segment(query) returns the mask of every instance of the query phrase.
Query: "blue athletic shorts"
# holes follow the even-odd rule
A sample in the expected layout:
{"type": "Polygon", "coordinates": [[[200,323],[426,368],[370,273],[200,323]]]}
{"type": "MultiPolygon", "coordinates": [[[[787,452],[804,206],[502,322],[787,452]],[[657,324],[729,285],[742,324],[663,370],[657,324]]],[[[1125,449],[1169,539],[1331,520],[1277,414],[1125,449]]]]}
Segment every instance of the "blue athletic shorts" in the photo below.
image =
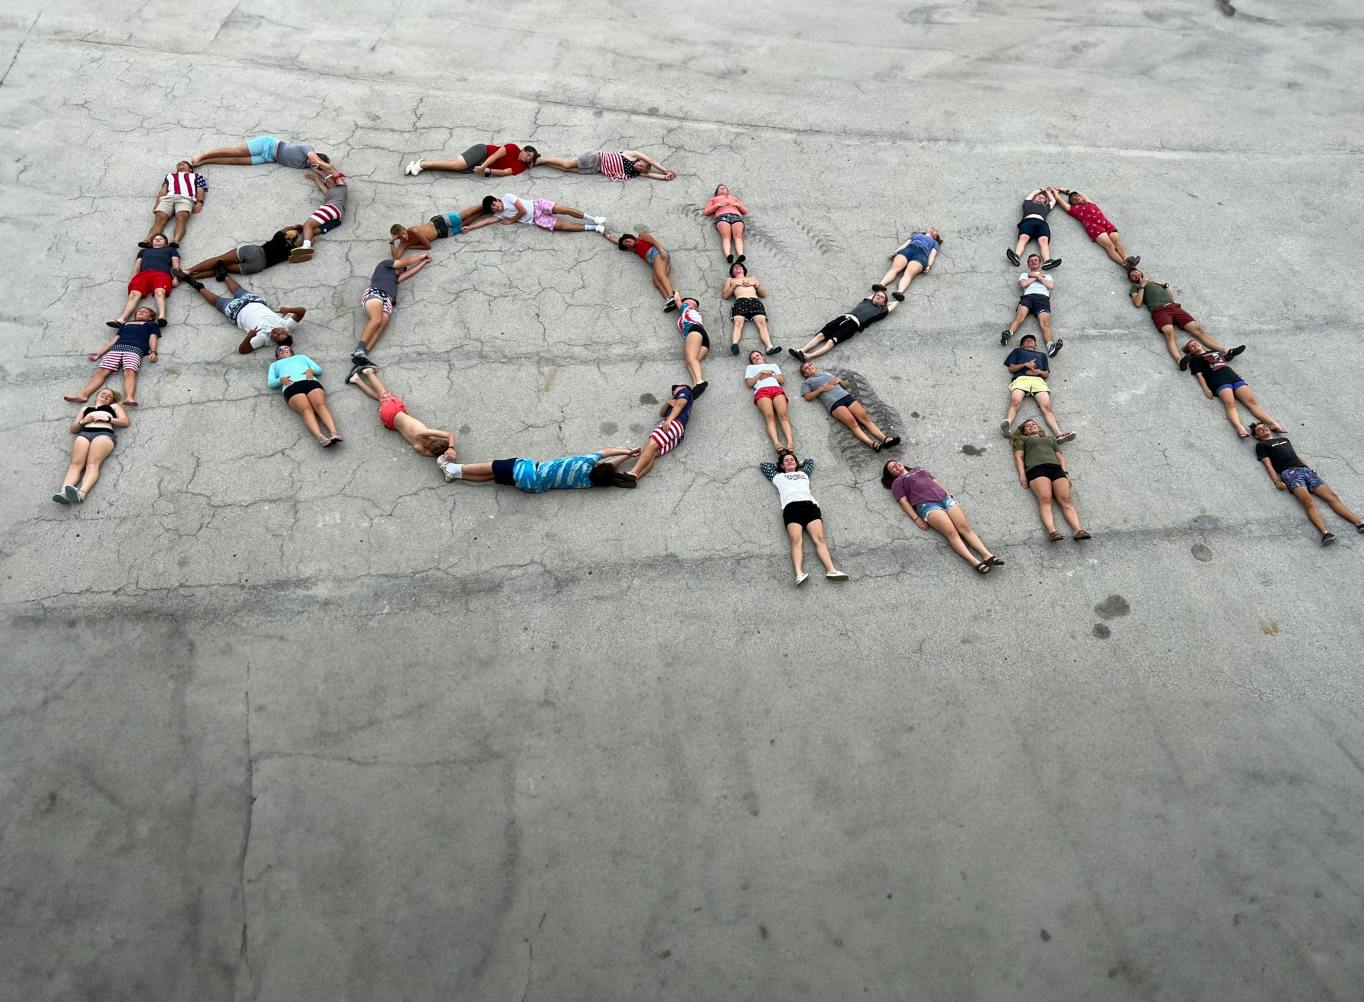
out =
{"type": "Polygon", "coordinates": [[[1225,389],[1230,390],[1234,393],[1238,389],[1249,385],[1243,380],[1239,379],[1231,383],[1220,386],[1216,392],[1220,394],[1221,390],[1225,389]]]}
{"type": "Polygon", "coordinates": [[[1290,491],[1304,486],[1309,492],[1314,492],[1317,488],[1324,486],[1324,482],[1310,467],[1292,467],[1281,472],[1280,477],[1290,491]]]}
{"type": "Polygon", "coordinates": [[[280,141],[273,135],[261,135],[248,140],[246,145],[253,164],[275,163],[275,151],[280,141]]]}

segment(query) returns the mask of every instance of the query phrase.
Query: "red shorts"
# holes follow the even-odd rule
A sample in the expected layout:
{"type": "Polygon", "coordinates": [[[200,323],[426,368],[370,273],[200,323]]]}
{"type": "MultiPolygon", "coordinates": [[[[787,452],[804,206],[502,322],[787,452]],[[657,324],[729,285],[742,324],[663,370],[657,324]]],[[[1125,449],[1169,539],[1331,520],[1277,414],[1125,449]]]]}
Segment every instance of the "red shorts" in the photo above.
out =
{"type": "Polygon", "coordinates": [[[670,428],[665,423],[661,423],[652,430],[649,436],[650,441],[656,446],[658,456],[665,455],[673,450],[682,439],[684,434],[684,428],[679,422],[673,421],[670,428]]]}
{"type": "Polygon", "coordinates": [[[1096,240],[1100,235],[1118,232],[1116,226],[1105,218],[1100,218],[1102,219],[1084,227],[1087,235],[1092,240],[1096,240]]]}
{"type": "Polygon", "coordinates": [[[755,407],[760,400],[772,398],[780,396],[785,397],[783,389],[779,387],[761,387],[754,395],[754,401],[755,407]]]}
{"type": "Polygon", "coordinates": [[[380,401],[378,412],[380,420],[386,429],[395,430],[395,420],[398,415],[405,412],[405,402],[400,398],[391,394],[383,397],[380,401]]]}
{"type": "Polygon", "coordinates": [[[172,276],[164,272],[149,270],[139,272],[132,277],[127,287],[128,292],[136,292],[143,296],[151,295],[159,289],[168,293],[172,287],[172,276]]]}
{"type": "Polygon", "coordinates": [[[1184,310],[1180,304],[1174,303],[1159,307],[1151,312],[1151,316],[1153,323],[1158,330],[1172,325],[1182,330],[1186,329],[1189,324],[1195,322],[1194,318],[1184,310]]]}

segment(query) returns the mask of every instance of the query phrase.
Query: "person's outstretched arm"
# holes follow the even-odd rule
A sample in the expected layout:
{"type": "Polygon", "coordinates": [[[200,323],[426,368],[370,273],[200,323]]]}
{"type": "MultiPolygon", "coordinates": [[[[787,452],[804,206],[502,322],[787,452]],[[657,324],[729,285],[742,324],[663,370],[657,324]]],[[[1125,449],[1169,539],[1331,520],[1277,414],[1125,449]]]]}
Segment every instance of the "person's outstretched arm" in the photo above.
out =
{"type": "Polygon", "coordinates": [[[117,334],[112,338],[106,342],[104,346],[94,352],[88,354],[88,358],[93,361],[98,360],[101,356],[107,352],[117,343],[118,336],[117,334]]]}
{"type": "Polygon", "coordinates": [[[601,235],[610,242],[619,247],[620,245],[620,236],[607,232],[603,232],[601,235]]]}
{"type": "Polygon", "coordinates": [[[1268,473],[1274,486],[1278,490],[1283,491],[1287,490],[1286,486],[1268,458],[1263,458],[1260,461],[1268,473]]]}
{"type": "Polygon", "coordinates": [[[1055,204],[1059,205],[1067,214],[1071,213],[1071,204],[1059,189],[1053,189],[1053,195],[1055,200],[1055,204]]]}
{"type": "Polygon", "coordinates": [[[639,448],[623,448],[609,447],[597,451],[601,458],[605,459],[619,457],[631,457],[640,455],[642,450],[639,448]]]}
{"type": "Polygon", "coordinates": [[[410,257],[398,259],[394,264],[395,270],[400,272],[396,280],[401,283],[409,279],[419,271],[432,260],[430,253],[424,253],[410,257]]]}

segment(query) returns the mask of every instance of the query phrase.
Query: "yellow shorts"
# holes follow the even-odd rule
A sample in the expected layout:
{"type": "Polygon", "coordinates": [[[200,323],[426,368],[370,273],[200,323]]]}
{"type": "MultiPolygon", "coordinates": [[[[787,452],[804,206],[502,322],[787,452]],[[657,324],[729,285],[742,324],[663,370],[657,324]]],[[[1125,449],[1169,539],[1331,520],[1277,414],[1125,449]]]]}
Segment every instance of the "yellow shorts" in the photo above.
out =
{"type": "Polygon", "coordinates": [[[161,197],[156,206],[155,211],[171,216],[175,215],[181,212],[192,212],[195,200],[187,196],[175,194],[168,194],[161,197]]]}
{"type": "Polygon", "coordinates": [[[1040,392],[1049,392],[1048,382],[1039,376],[1017,376],[1009,385],[1010,392],[1020,390],[1029,395],[1033,395],[1040,392]]]}

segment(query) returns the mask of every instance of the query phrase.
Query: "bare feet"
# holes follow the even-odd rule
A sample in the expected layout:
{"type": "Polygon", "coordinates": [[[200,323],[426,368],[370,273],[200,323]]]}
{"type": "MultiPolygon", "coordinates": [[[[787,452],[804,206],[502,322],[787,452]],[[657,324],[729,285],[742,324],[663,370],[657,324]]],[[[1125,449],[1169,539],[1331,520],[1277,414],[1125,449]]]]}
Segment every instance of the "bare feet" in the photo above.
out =
{"type": "Polygon", "coordinates": [[[85,403],[88,399],[88,397],[83,395],[76,394],[74,395],[64,395],[63,399],[68,402],[75,403],[85,403]]]}
{"type": "Polygon", "coordinates": [[[134,407],[139,406],[139,402],[134,398],[129,397],[123,402],[125,406],[129,406],[134,407]]]}

